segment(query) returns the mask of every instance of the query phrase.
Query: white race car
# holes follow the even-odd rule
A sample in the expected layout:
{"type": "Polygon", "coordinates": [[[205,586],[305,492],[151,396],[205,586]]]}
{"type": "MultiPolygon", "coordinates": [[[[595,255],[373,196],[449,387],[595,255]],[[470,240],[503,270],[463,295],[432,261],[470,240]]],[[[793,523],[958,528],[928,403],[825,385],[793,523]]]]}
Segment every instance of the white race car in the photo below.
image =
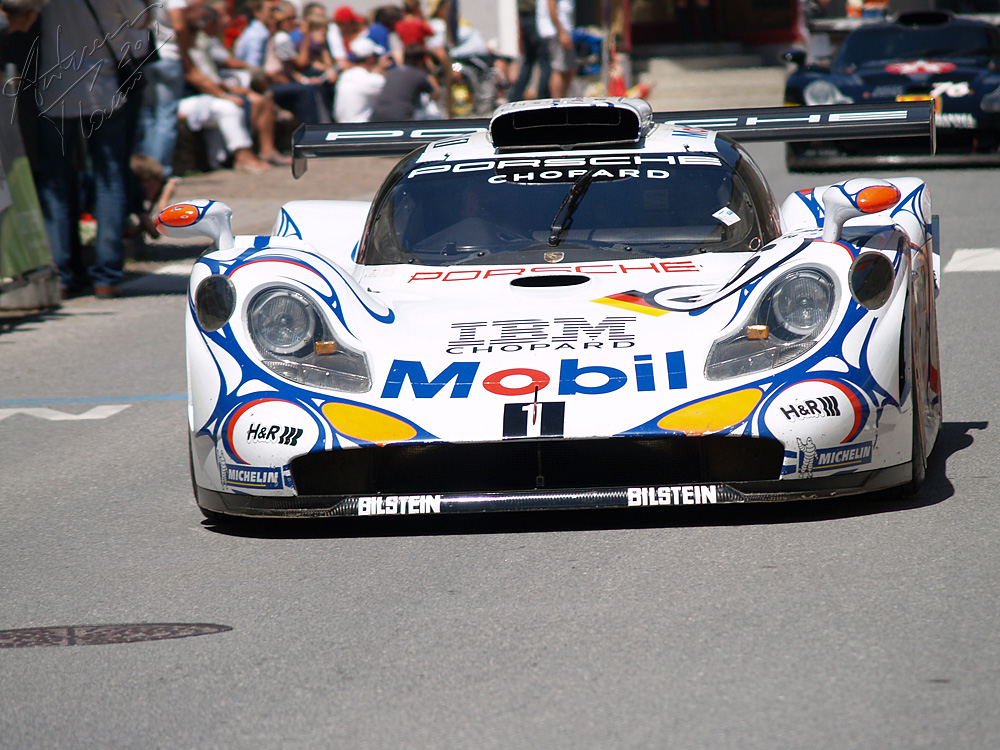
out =
{"type": "Polygon", "coordinates": [[[196,500],[206,516],[336,516],[700,504],[832,497],[893,487],[915,491],[942,421],[936,319],[939,255],[929,191],[921,179],[857,179],[795,192],[779,205],[749,154],[729,137],[793,140],[902,134],[933,133],[932,109],[927,103],[700,113],[698,117],[655,115],[641,99],[576,99],[506,104],[487,121],[308,126],[295,133],[296,173],[311,157],[405,153],[372,202],[292,201],[283,206],[270,236],[233,236],[228,206],[204,199],[163,210],[158,221],[170,236],[208,235],[217,245],[197,261],[190,280],[187,331],[190,447],[196,500]]]}

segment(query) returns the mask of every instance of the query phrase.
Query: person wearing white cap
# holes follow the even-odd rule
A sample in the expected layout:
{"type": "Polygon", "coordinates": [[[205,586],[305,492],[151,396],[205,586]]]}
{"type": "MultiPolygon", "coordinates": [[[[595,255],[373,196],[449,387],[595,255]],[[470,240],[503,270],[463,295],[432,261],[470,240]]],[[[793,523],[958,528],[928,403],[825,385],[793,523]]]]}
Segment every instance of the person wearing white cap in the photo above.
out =
{"type": "Polygon", "coordinates": [[[357,63],[340,74],[336,89],[335,113],[337,122],[369,122],[374,103],[385,84],[383,72],[390,62],[385,49],[367,37],[357,37],[350,43],[350,52],[357,63]]]}

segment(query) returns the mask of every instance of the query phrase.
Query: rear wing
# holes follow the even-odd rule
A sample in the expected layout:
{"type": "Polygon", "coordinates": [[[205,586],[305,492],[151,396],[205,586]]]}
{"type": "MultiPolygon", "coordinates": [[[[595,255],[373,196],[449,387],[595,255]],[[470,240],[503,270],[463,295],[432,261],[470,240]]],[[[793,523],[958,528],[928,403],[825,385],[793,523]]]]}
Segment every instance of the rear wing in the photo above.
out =
{"type": "MultiPolygon", "coordinates": [[[[864,139],[878,139],[890,137],[927,137],[931,155],[936,147],[933,101],[907,101],[792,107],[785,106],[653,113],[652,121],[723,133],[739,141],[810,141],[864,139]]],[[[293,133],[292,144],[294,177],[300,177],[306,170],[308,159],[359,156],[403,156],[429,142],[487,131],[492,120],[485,118],[454,120],[302,125],[293,133]]]]}

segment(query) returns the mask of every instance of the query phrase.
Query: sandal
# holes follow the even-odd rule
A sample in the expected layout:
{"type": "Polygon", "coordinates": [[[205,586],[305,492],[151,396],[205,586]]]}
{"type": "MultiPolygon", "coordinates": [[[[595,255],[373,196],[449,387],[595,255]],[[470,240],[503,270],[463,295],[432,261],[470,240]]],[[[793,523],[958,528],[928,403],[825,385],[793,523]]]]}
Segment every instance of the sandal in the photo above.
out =
{"type": "Polygon", "coordinates": [[[234,164],[234,169],[241,172],[252,174],[264,173],[270,169],[270,165],[264,161],[258,160],[256,161],[252,161],[242,162],[238,164],[234,164]]]}
{"type": "Polygon", "coordinates": [[[260,156],[259,158],[269,164],[276,166],[287,166],[292,164],[292,158],[279,152],[275,152],[266,156],[260,156]]]}

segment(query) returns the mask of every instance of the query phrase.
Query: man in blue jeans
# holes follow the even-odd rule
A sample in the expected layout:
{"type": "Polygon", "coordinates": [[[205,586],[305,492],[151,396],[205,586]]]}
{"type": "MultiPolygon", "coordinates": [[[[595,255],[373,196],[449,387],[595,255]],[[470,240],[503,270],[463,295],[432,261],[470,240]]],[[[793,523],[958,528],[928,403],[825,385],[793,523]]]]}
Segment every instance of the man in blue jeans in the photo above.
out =
{"type": "Polygon", "coordinates": [[[159,0],[153,7],[155,41],[159,58],[144,65],[145,90],[140,117],[140,139],[136,150],[160,161],[167,179],[171,175],[178,128],[178,103],[184,94],[185,62],[193,35],[189,20],[194,20],[202,12],[199,4],[189,5],[188,0],[159,0]]]}
{"type": "Polygon", "coordinates": [[[146,32],[141,28],[144,3],[140,0],[52,0],[42,12],[41,69],[50,73],[35,83],[39,111],[38,132],[39,171],[38,191],[47,233],[64,292],[72,293],[85,284],[80,267],[79,244],[73,237],[78,230],[79,208],[78,168],[83,163],[81,145],[85,142],[94,178],[94,215],[97,222],[96,263],[88,271],[97,298],[120,297],[119,284],[123,275],[124,257],[123,231],[127,212],[127,190],[131,177],[129,161],[133,146],[141,92],[137,74],[120,81],[119,64],[146,32]]]}

